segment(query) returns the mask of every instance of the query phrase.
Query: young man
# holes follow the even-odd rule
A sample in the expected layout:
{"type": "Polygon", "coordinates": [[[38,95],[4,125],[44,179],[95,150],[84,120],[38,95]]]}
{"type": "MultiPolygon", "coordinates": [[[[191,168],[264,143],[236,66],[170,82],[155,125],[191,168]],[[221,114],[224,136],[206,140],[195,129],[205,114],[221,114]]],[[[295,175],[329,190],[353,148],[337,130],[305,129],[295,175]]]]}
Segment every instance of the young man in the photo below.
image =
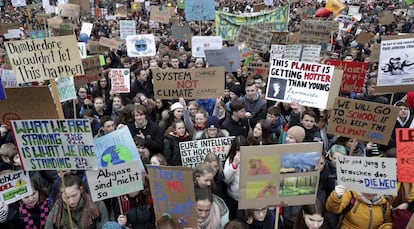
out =
{"type": "Polygon", "coordinates": [[[114,121],[111,117],[107,116],[103,116],[100,120],[100,130],[99,128],[98,133],[95,137],[95,138],[103,136],[112,132],[115,130],[114,121]]]}
{"type": "Polygon", "coordinates": [[[247,137],[249,130],[248,122],[245,118],[246,111],[244,103],[238,100],[235,100],[230,103],[231,116],[226,117],[221,126],[222,129],[226,129],[229,133],[230,136],[242,136],[247,137]]]}
{"type": "Polygon", "coordinates": [[[280,108],[278,107],[272,106],[267,109],[267,113],[266,120],[271,124],[272,140],[275,142],[281,143],[280,134],[281,134],[286,123],[286,121],[283,116],[279,115],[281,114],[280,108]]]}
{"type": "Polygon", "coordinates": [[[303,127],[305,130],[305,137],[303,141],[304,142],[317,142],[321,141],[321,135],[319,130],[316,125],[317,117],[316,113],[314,111],[310,110],[306,110],[302,112],[302,115],[299,111],[299,108],[296,106],[291,106],[293,110],[292,111],[290,117],[289,124],[289,128],[296,125],[303,127]]]}
{"type": "Polygon", "coordinates": [[[262,119],[266,119],[266,104],[265,100],[262,99],[259,93],[255,83],[253,79],[246,81],[245,89],[246,93],[246,95],[240,100],[245,104],[246,110],[246,118],[249,119],[251,127],[254,127],[257,122],[262,119]]]}

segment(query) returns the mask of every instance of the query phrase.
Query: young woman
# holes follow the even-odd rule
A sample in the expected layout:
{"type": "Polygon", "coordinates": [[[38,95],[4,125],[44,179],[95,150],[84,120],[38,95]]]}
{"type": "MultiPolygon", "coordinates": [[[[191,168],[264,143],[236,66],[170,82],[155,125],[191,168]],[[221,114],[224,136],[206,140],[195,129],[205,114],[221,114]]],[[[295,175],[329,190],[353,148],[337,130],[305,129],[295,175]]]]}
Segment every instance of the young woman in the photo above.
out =
{"type": "Polygon", "coordinates": [[[117,125],[116,121],[117,121],[123,108],[124,108],[123,100],[121,96],[117,95],[116,94],[113,98],[112,102],[111,117],[115,122],[115,126],[117,125]]]}
{"type": "Polygon", "coordinates": [[[261,120],[257,123],[256,124],[253,130],[249,135],[247,139],[249,145],[266,145],[271,144],[273,143],[271,139],[272,137],[271,123],[264,119],[262,120],[261,120]]]}
{"type": "Polygon", "coordinates": [[[273,218],[275,217],[274,212],[270,210],[267,208],[264,208],[260,209],[248,209],[244,211],[240,211],[238,217],[240,221],[244,222],[248,229],[261,229],[274,228],[275,219],[273,218]]]}
{"type": "Polygon", "coordinates": [[[209,163],[212,168],[216,171],[214,175],[214,179],[213,179],[215,186],[215,190],[214,188],[213,193],[223,199],[226,199],[226,190],[227,186],[225,182],[224,181],[224,177],[222,164],[217,154],[213,153],[210,153],[206,155],[204,162],[209,163]]]}
{"type": "Polygon", "coordinates": [[[102,97],[106,103],[107,102],[110,100],[110,89],[111,91],[110,80],[106,73],[105,76],[101,76],[97,83],[92,90],[92,96],[95,100],[96,97],[102,97]]]}
{"type": "Polygon", "coordinates": [[[297,215],[296,221],[293,228],[296,229],[326,229],[328,228],[326,223],[324,219],[325,215],[325,207],[323,203],[318,199],[316,199],[316,203],[311,205],[303,205],[299,211],[297,215]]]}
{"type": "Polygon", "coordinates": [[[179,143],[184,141],[188,141],[192,139],[190,135],[187,131],[183,120],[177,120],[173,122],[172,127],[173,130],[165,137],[164,142],[164,155],[166,159],[168,165],[176,166],[177,165],[182,165],[181,156],[179,147],[179,143]]]}
{"type": "Polygon", "coordinates": [[[218,197],[214,196],[209,188],[195,188],[195,192],[196,208],[198,225],[200,229],[223,229],[225,224],[229,221],[228,216],[228,209],[223,200],[218,197]]]}
{"type": "Polygon", "coordinates": [[[159,154],[154,154],[150,159],[150,164],[153,165],[158,165],[158,166],[162,165],[166,166],[167,164],[165,157],[161,154],[157,153],[159,154]]]}
{"type": "Polygon", "coordinates": [[[195,140],[212,138],[227,137],[229,136],[228,130],[222,129],[220,127],[219,119],[215,116],[209,116],[205,124],[205,129],[202,131],[198,131],[193,138],[195,140]]]}
{"type": "Polygon", "coordinates": [[[70,227],[70,223],[68,213],[66,207],[68,203],[71,213],[73,226],[76,228],[89,229],[97,229],[102,228],[103,224],[108,220],[108,212],[103,201],[94,202],[93,203],[91,197],[85,192],[79,177],[71,175],[65,177],[65,188],[61,190],[61,197],[57,201],[49,214],[46,224],[45,229],[61,229],[70,227]]]}
{"type": "Polygon", "coordinates": [[[214,189],[215,189],[214,184],[215,186],[214,180],[214,176],[216,172],[212,166],[209,163],[206,162],[199,164],[195,167],[193,171],[193,175],[195,187],[199,187],[204,188],[208,187],[214,189]]]}

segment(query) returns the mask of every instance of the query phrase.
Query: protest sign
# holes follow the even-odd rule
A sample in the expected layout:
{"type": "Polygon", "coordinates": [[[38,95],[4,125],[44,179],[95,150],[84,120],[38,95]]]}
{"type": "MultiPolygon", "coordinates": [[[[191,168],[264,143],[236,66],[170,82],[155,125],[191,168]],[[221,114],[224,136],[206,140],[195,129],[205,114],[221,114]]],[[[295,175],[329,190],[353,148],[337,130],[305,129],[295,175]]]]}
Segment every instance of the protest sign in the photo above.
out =
{"type": "Polygon", "coordinates": [[[368,63],[362,62],[349,62],[334,60],[325,60],[325,64],[327,64],[335,66],[335,68],[344,70],[342,81],[340,89],[340,92],[348,93],[353,92],[358,93],[362,93],[363,91],[364,84],[365,80],[365,75],[368,68],[368,63]]]}
{"type": "Polygon", "coordinates": [[[47,19],[47,25],[48,23],[49,27],[56,28],[60,28],[60,24],[63,23],[63,19],[58,15],[57,16],[47,19]]]}
{"type": "Polygon", "coordinates": [[[340,10],[341,11],[346,8],[345,4],[342,3],[342,0],[327,0],[325,7],[325,8],[331,12],[334,12],[335,14],[339,14],[340,10]]]}
{"type": "Polygon", "coordinates": [[[32,171],[43,170],[88,170],[97,168],[96,158],[91,127],[88,119],[69,119],[65,120],[57,119],[53,120],[47,119],[41,120],[12,120],[12,128],[13,132],[24,170],[32,171]]]}
{"type": "Polygon", "coordinates": [[[96,170],[92,170],[86,171],[86,175],[91,196],[93,201],[98,201],[103,200],[138,191],[143,190],[143,176],[145,172],[142,167],[140,167],[138,161],[132,161],[130,162],[96,170]]]}
{"type": "Polygon", "coordinates": [[[132,20],[120,20],[120,38],[122,39],[126,39],[127,36],[132,35],[136,35],[136,21],[132,20]]]}
{"type": "Polygon", "coordinates": [[[197,99],[216,98],[224,93],[224,82],[223,78],[224,74],[224,67],[210,67],[208,68],[184,69],[153,69],[154,91],[155,97],[158,99],[177,99],[181,97],[188,99],[197,99]]]}
{"type": "Polygon", "coordinates": [[[24,38],[25,36],[24,32],[22,30],[18,29],[10,29],[9,28],[8,33],[4,34],[4,38],[7,39],[24,38]]]}
{"type": "Polygon", "coordinates": [[[18,85],[13,71],[11,70],[4,69],[0,69],[0,76],[2,84],[4,88],[17,87],[18,85]]]}
{"type": "Polygon", "coordinates": [[[53,28],[52,31],[53,31],[53,35],[56,37],[57,36],[63,36],[72,35],[74,34],[73,30],[59,29],[61,28],[55,29],[57,28],[53,28]]]}
{"type": "Polygon", "coordinates": [[[173,25],[172,28],[172,36],[178,40],[183,41],[185,40],[190,41],[192,40],[193,33],[190,26],[177,26],[173,25]]]}
{"type": "Polygon", "coordinates": [[[1,189],[0,194],[0,200],[6,204],[10,204],[29,196],[33,194],[29,173],[21,170],[19,171],[6,174],[0,175],[0,185],[1,189]]]}
{"type": "MultiPolygon", "coordinates": [[[[321,44],[322,42],[322,45],[326,46],[329,40],[331,32],[332,31],[336,30],[338,27],[335,22],[331,21],[309,20],[305,20],[301,22],[300,32],[301,31],[299,38],[299,43],[306,44],[321,44]]],[[[324,50],[324,48],[321,49],[324,50]]]]}
{"type": "Polygon", "coordinates": [[[255,27],[243,26],[244,25],[240,26],[240,30],[235,40],[235,45],[240,45],[238,44],[244,43],[252,50],[256,52],[263,53],[265,53],[269,51],[269,49],[271,42],[272,37],[269,32],[264,31],[256,28],[255,27]]]}
{"type": "Polygon", "coordinates": [[[110,69],[111,85],[111,91],[115,93],[129,93],[130,91],[130,70],[128,69],[110,69]]]}
{"type": "Polygon", "coordinates": [[[84,68],[85,75],[79,76],[75,76],[74,78],[76,87],[79,87],[93,81],[99,80],[99,74],[101,70],[100,62],[99,60],[99,56],[97,55],[93,56],[82,59],[83,68],[84,68]]]}
{"type": "Polygon", "coordinates": [[[115,6],[115,15],[117,18],[121,17],[123,18],[127,17],[127,12],[128,6],[125,4],[116,3],[115,6]]]}
{"type": "Polygon", "coordinates": [[[30,38],[35,39],[41,38],[45,38],[45,31],[43,30],[31,30],[29,34],[30,38]]]}
{"type": "Polygon", "coordinates": [[[21,83],[48,80],[60,77],[83,75],[84,72],[75,36],[66,36],[37,39],[13,41],[7,42],[5,44],[6,50],[16,77],[17,82],[21,83]]]}
{"type": "Polygon", "coordinates": [[[398,112],[398,108],[393,106],[370,102],[359,100],[355,100],[341,97],[337,97],[335,100],[333,111],[330,118],[328,128],[328,133],[341,136],[363,140],[364,141],[387,145],[394,127],[395,121],[397,118],[398,112]]]}
{"type": "Polygon", "coordinates": [[[395,20],[395,18],[392,12],[390,11],[383,11],[383,16],[380,17],[379,22],[382,25],[387,25],[392,24],[395,20]]]}
{"type": "Polygon", "coordinates": [[[320,54],[321,46],[319,45],[282,45],[272,44],[270,52],[271,58],[283,59],[301,61],[307,62],[318,63],[320,58],[320,54]]]}
{"type": "Polygon", "coordinates": [[[378,70],[377,86],[380,92],[403,92],[412,91],[414,86],[414,62],[412,62],[414,49],[414,35],[405,35],[399,36],[383,37],[381,41],[380,54],[378,70]],[[381,90],[381,87],[385,87],[385,90],[381,90]]]}
{"type": "Polygon", "coordinates": [[[265,3],[257,3],[259,4],[254,4],[253,7],[253,12],[259,12],[266,9],[266,7],[265,3]]]}
{"type": "Polygon", "coordinates": [[[302,143],[298,144],[289,144],[266,146],[242,146],[240,149],[240,177],[239,200],[239,209],[264,208],[268,206],[313,204],[315,202],[319,178],[319,167],[322,148],[322,143],[302,143]]]}
{"type": "Polygon", "coordinates": [[[78,18],[80,14],[80,6],[76,4],[63,3],[59,3],[57,7],[57,14],[61,15],[60,16],[72,18],[78,18]]]}
{"type": "Polygon", "coordinates": [[[156,48],[154,35],[152,34],[142,34],[140,35],[128,36],[126,39],[127,52],[129,57],[138,57],[155,56],[156,52],[156,48]]]}
{"type": "Polygon", "coordinates": [[[338,184],[343,185],[349,190],[366,193],[372,193],[386,195],[397,195],[396,158],[367,157],[351,156],[340,156],[336,158],[336,167],[338,184]]]}
{"type": "Polygon", "coordinates": [[[231,146],[234,137],[222,137],[220,138],[215,138],[189,141],[179,142],[180,155],[181,154],[182,165],[186,167],[195,168],[195,166],[203,162],[207,154],[211,153],[215,153],[223,163],[226,159],[227,154],[231,146]]]}
{"type": "Polygon", "coordinates": [[[241,62],[241,58],[240,53],[237,46],[234,46],[230,47],[217,50],[204,50],[204,51],[208,65],[212,67],[217,67],[224,66],[225,70],[225,72],[237,72],[241,65],[240,60],[241,62]]]}
{"type": "Polygon", "coordinates": [[[153,197],[154,205],[154,210],[156,218],[158,219],[167,213],[175,222],[180,222],[180,225],[187,228],[197,228],[197,222],[196,205],[195,201],[193,180],[192,173],[192,169],[190,168],[174,166],[154,166],[147,166],[148,170],[148,177],[150,182],[151,192],[151,196],[153,197]]]}
{"type": "Polygon", "coordinates": [[[156,22],[165,24],[169,24],[169,20],[171,16],[169,13],[170,10],[168,9],[171,7],[165,7],[158,5],[153,5],[152,7],[151,5],[150,16],[150,20],[156,22]]]}
{"type": "Polygon", "coordinates": [[[221,37],[226,41],[235,39],[237,34],[239,30],[239,26],[244,25],[248,26],[257,24],[258,23],[273,23],[272,31],[279,32],[285,32],[289,29],[287,25],[289,16],[289,6],[287,5],[282,7],[276,8],[274,10],[268,11],[261,13],[257,13],[250,15],[240,15],[222,12],[223,11],[216,11],[216,15],[215,19],[216,23],[216,35],[221,37]]]}
{"type": "Polygon", "coordinates": [[[375,34],[371,32],[367,32],[363,31],[364,32],[359,33],[356,38],[355,41],[362,44],[368,43],[371,39],[375,37],[375,34]]]}
{"type": "Polygon", "coordinates": [[[281,59],[277,59],[271,58],[270,63],[270,70],[267,87],[266,99],[285,102],[289,103],[296,100],[300,105],[326,109],[327,106],[328,98],[331,93],[337,93],[341,81],[341,77],[333,77],[334,71],[334,67],[329,65],[281,59]],[[339,82],[338,84],[334,84],[335,80],[339,82]]]}
{"type": "Polygon", "coordinates": [[[93,23],[91,23],[83,22],[82,25],[80,32],[80,34],[86,34],[89,38],[92,31],[93,27],[93,23]]]}
{"type": "Polygon", "coordinates": [[[358,14],[360,9],[360,6],[355,5],[352,5],[348,6],[348,15],[351,15],[358,14]]]}
{"type": "Polygon", "coordinates": [[[62,77],[56,79],[56,83],[58,91],[60,102],[64,102],[69,100],[76,99],[77,97],[74,84],[74,78],[72,77],[62,77]]]}
{"type": "Polygon", "coordinates": [[[0,34],[4,34],[9,32],[7,31],[10,29],[19,29],[19,24],[15,23],[6,24],[4,23],[0,23],[0,34]]]}
{"type": "Polygon", "coordinates": [[[77,42],[78,47],[80,55],[80,56],[82,59],[87,57],[86,43],[84,42],[77,42]]]}
{"type": "Polygon", "coordinates": [[[21,7],[26,6],[26,0],[11,0],[12,6],[15,7],[21,7]]]}
{"type": "Polygon", "coordinates": [[[287,32],[271,32],[272,35],[271,44],[287,44],[288,38],[289,33],[287,32]]]}
{"type": "MultiPolygon", "coordinates": [[[[117,130],[107,134],[95,139],[94,141],[96,156],[98,163],[98,168],[108,167],[114,165],[121,164],[132,161],[141,161],[136,146],[129,130],[126,126],[117,130]]],[[[141,168],[143,168],[142,162],[139,162],[141,168]]]]}
{"type": "Polygon", "coordinates": [[[123,42],[115,39],[111,39],[101,36],[99,40],[99,45],[114,49],[121,50],[123,45],[123,42]]]}
{"type": "Polygon", "coordinates": [[[267,78],[269,75],[269,70],[270,66],[269,63],[265,63],[249,62],[247,66],[247,72],[248,76],[254,77],[252,76],[256,75],[260,75],[264,78],[267,78]]]}
{"type": "Polygon", "coordinates": [[[109,47],[101,46],[99,42],[100,41],[88,41],[87,46],[87,51],[88,49],[91,54],[99,54],[103,53],[107,51],[109,51],[109,47]]]}
{"type": "Polygon", "coordinates": [[[193,36],[191,41],[192,47],[192,55],[195,57],[205,57],[204,49],[205,50],[211,50],[222,49],[222,46],[223,40],[221,37],[217,36],[193,36]]]}
{"type": "Polygon", "coordinates": [[[185,6],[184,10],[185,16],[185,20],[188,21],[197,21],[214,20],[215,18],[215,1],[213,0],[205,0],[201,1],[197,0],[187,0],[184,2],[185,6]]]}
{"type": "Polygon", "coordinates": [[[396,128],[396,149],[397,165],[398,181],[401,182],[414,183],[414,169],[413,165],[414,161],[414,154],[413,156],[414,148],[414,128],[396,128]]]}
{"type": "Polygon", "coordinates": [[[8,99],[0,102],[0,111],[1,123],[7,125],[10,129],[11,125],[10,120],[33,119],[54,119],[58,118],[57,112],[48,87],[24,87],[20,88],[4,88],[8,99]]]}

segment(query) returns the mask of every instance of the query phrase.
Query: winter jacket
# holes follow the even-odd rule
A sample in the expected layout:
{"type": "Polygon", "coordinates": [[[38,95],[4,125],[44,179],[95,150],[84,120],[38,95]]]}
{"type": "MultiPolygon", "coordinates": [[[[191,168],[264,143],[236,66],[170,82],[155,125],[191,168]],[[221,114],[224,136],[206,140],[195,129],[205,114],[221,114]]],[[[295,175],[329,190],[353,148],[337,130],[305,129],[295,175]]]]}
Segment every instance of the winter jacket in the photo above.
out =
{"type": "Polygon", "coordinates": [[[133,121],[127,124],[133,138],[141,132],[144,134],[145,138],[144,146],[149,149],[151,155],[156,153],[160,153],[163,152],[163,140],[162,131],[160,127],[154,122],[150,120],[147,120],[147,122],[146,126],[142,128],[138,128],[135,123],[135,121],[133,121]]]}
{"type": "Polygon", "coordinates": [[[166,160],[168,165],[173,166],[180,166],[183,164],[182,163],[179,144],[184,141],[189,141],[191,140],[191,136],[187,134],[185,137],[179,137],[173,132],[171,132],[164,140],[164,149],[163,154],[166,160]]]}
{"type": "Polygon", "coordinates": [[[225,163],[223,171],[224,175],[224,182],[228,184],[227,188],[227,192],[229,196],[235,200],[239,200],[239,190],[240,170],[240,166],[239,166],[235,169],[234,169],[229,161],[229,159],[227,159],[225,163]]]}

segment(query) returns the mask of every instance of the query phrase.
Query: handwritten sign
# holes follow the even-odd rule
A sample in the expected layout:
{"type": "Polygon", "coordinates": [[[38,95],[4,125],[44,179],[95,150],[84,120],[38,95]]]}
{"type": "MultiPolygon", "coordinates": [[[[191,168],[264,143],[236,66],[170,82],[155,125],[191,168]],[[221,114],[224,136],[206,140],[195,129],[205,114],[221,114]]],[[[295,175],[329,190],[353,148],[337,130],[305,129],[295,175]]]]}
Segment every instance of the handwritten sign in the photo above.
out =
{"type": "Polygon", "coordinates": [[[331,32],[332,31],[338,28],[338,27],[335,22],[331,21],[309,20],[305,20],[301,22],[300,32],[301,31],[299,38],[299,43],[306,44],[314,44],[327,43],[329,40],[331,32]]]}
{"type": "Polygon", "coordinates": [[[150,20],[156,22],[166,24],[168,24],[171,16],[169,12],[171,7],[166,7],[153,5],[152,7],[151,5],[150,16],[150,20]]]}
{"type": "Polygon", "coordinates": [[[129,93],[130,91],[130,70],[128,69],[112,69],[110,70],[111,82],[111,91],[115,93],[129,93]]]}
{"type": "Polygon", "coordinates": [[[215,98],[224,92],[224,81],[222,80],[224,75],[224,67],[211,67],[209,68],[185,69],[153,69],[155,98],[160,99],[170,99],[182,97],[186,99],[198,99],[215,98]]]}
{"type": "Polygon", "coordinates": [[[240,30],[236,38],[235,43],[237,45],[241,43],[244,43],[254,51],[261,53],[265,53],[269,51],[269,49],[271,42],[272,37],[269,32],[264,31],[256,28],[254,27],[244,26],[240,26],[240,30]]]}
{"type": "Polygon", "coordinates": [[[320,58],[321,45],[283,45],[273,44],[271,47],[270,53],[272,58],[283,59],[301,61],[307,62],[318,63],[320,58]]]}
{"type": "Polygon", "coordinates": [[[326,64],[332,65],[339,69],[345,70],[344,71],[344,72],[341,85],[340,92],[351,92],[362,93],[363,91],[364,84],[365,80],[365,75],[368,67],[368,63],[362,62],[349,62],[333,60],[326,60],[325,63],[326,64]]]}
{"type": "Polygon", "coordinates": [[[78,47],[79,51],[79,53],[82,59],[87,57],[86,43],[84,42],[77,42],[78,47]]]}
{"type": "Polygon", "coordinates": [[[110,167],[97,170],[92,170],[86,171],[89,189],[91,193],[92,199],[94,201],[98,201],[115,197],[137,191],[143,190],[143,174],[145,174],[145,170],[141,167],[137,161],[132,161],[127,163],[117,165],[110,167]]]}
{"type": "Polygon", "coordinates": [[[270,66],[269,63],[263,63],[249,62],[247,66],[247,73],[249,76],[260,75],[266,78],[268,77],[269,73],[270,66]]]}
{"type": "Polygon", "coordinates": [[[395,120],[397,119],[398,109],[397,107],[376,103],[339,97],[335,99],[334,108],[329,121],[328,129],[328,133],[347,137],[359,139],[364,141],[387,145],[395,124],[395,120]]]}
{"type": "Polygon", "coordinates": [[[268,81],[266,99],[277,101],[289,102],[296,101],[301,105],[319,108],[326,108],[329,94],[333,80],[334,67],[332,66],[313,63],[271,58],[270,63],[270,71],[268,81]]]}
{"type": "Polygon", "coordinates": [[[414,138],[414,129],[410,128],[396,128],[396,145],[397,165],[398,181],[403,182],[414,183],[414,170],[413,166],[414,158],[414,144],[413,146],[414,138]]]}
{"type": "Polygon", "coordinates": [[[75,36],[66,36],[37,39],[13,41],[4,43],[11,64],[16,77],[17,82],[21,83],[39,81],[48,80],[60,77],[83,75],[84,72],[75,36]]]}
{"type": "Polygon", "coordinates": [[[121,50],[123,45],[123,42],[115,39],[111,39],[101,36],[99,40],[99,45],[114,49],[121,50]]]}
{"type": "Polygon", "coordinates": [[[226,72],[237,72],[241,65],[241,56],[237,46],[233,46],[231,47],[225,48],[217,50],[205,50],[204,52],[206,56],[207,63],[212,67],[224,66],[226,72]]]}
{"type": "MultiPolygon", "coordinates": [[[[109,47],[102,46],[99,41],[93,41],[89,40],[87,44],[87,50],[92,54],[99,54],[103,53],[107,51],[109,51],[109,47]]],[[[119,47],[120,44],[116,44],[116,47],[119,47]]]]}
{"type": "Polygon", "coordinates": [[[197,0],[187,0],[184,2],[185,6],[184,10],[185,16],[185,20],[188,21],[197,21],[214,20],[215,18],[215,1],[213,0],[205,0],[201,1],[197,0]]]}
{"type": "Polygon", "coordinates": [[[218,156],[221,161],[225,161],[228,152],[231,146],[232,141],[234,137],[221,137],[223,138],[204,139],[200,140],[180,142],[179,145],[180,152],[183,166],[188,167],[195,168],[195,166],[203,162],[207,154],[214,153],[218,156]]]}
{"type": "Polygon", "coordinates": [[[64,102],[69,100],[76,99],[77,97],[74,84],[74,78],[72,77],[60,77],[62,78],[57,78],[56,81],[58,92],[59,98],[61,102],[64,102]]]}
{"type": "Polygon", "coordinates": [[[154,35],[152,34],[141,34],[143,35],[128,36],[126,39],[127,52],[129,57],[138,57],[155,56],[156,52],[156,48],[154,35]]]}
{"type": "Polygon", "coordinates": [[[75,82],[75,86],[79,87],[93,81],[99,80],[99,74],[101,70],[100,62],[98,54],[97,56],[93,56],[82,59],[83,68],[84,68],[85,75],[79,76],[75,76],[74,78],[75,82]]]}
{"type": "Polygon", "coordinates": [[[126,39],[127,36],[132,35],[136,35],[136,21],[132,20],[120,20],[120,38],[122,39],[126,39]]]}
{"type": "Polygon", "coordinates": [[[336,158],[337,172],[338,183],[345,186],[349,190],[367,193],[371,193],[387,195],[397,195],[396,158],[365,157],[349,156],[341,156],[336,158]]]}
{"type": "Polygon", "coordinates": [[[0,199],[7,204],[13,203],[24,198],[29,196],[33,194],[30,180],[29,173],[24,171],[16,171],[18,172],[7,173],[9,174],[0,175],[0,185],[1,189],[0,194],[0,199]]]}
{"type": "Polygon", "coordinates": [[[217,36],[193,36],[191,41],[192,47],[192,55],[195,57],[205,57],[205,55],[204,51],[207,50],[213,50],[222,49],[222,44],[223,40],[221,37],[217,36]]]}
{"type": "Polygon", "coordinates": [[[192,175],[192,169],[190,168],[174,166],[148,166],[148,176],[150,181],[151,193],[154,203],[154,209],[156,218],[159,218],[165,214],[168,214],[176,222],[180,222],[181,226],[188,228],[197,228],[197,219],[193,180],[192,175]]]}
{"type": "Polygon", "coordinates": [[[13,132],[23,165],[24,170],[34,171],[39,170],[53,170],[57,169],[64,170],[80,170],[97,169],[96,158],[94,147],[93,138],[90,123],[88,119],[69,119],[65,120],[12,120],[12,126],[13,132]]]}
{"type": "Polygon", "coordinates": [[[188,40],[186,41],[190,41],[192,39],[193,33],[190,26],[174,26],[173,24],[172,29],[172,33],[173,37],[181,41],[188,40]]]}
{"type": "Polygon", "coordinates": [[[76,4],[64,3],[59,3],[57,7],[57,10],[58,14],[64,17],[77,18],[79,17],[80,13],[80,6],[76,4]]]}
{"type": "Polygon", "coordinates": [[[268,146],[240,147],[240,179],[239,202],[239,209],[263,208],[268,206],[312,204],[315,202],[319,178],[319,172],[318,168],[320,160],[322,148],[322,144],[318,143],[302,143],[298,144],[289,144],[268,146]]]}

